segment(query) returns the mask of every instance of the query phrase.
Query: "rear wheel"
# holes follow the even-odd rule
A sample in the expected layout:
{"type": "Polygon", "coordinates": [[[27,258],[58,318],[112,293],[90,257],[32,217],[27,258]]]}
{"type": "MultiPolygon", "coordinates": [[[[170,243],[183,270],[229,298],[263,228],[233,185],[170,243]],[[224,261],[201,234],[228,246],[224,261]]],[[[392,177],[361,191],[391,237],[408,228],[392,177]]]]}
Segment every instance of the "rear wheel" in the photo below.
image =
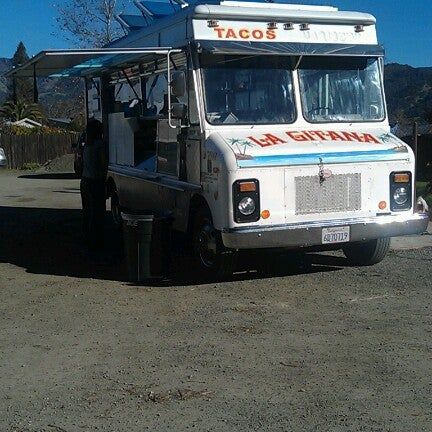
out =
{"type": "Polygon", "coordinates": [[[219,232],[214,228],[210,210],[205,207],[201,207],[195,214],[193,228],[192,238],[194,255],[199,267],[200,271],[204,276],[222,278],[231,276],[234,271],[237,260],[237,255],[236,251],[225,248],[219,232]]]}
{"type": "Polygon", "coordinates": [[[118,196],[117,196],[116,192],[113,192],[111,198],[111,212],[113,220],[115,224],[121,226],[122,224],[121,208],[119,202],[118,196]]]}
{"type": "Polygon", "coordinates": [[[380,239],[348,244],[343,248],[343,252],[351,264],[359,266],[368,266],[376,264],[382,261],[388,253],[390,246],[390,238],[380,238],[380,239]]]}

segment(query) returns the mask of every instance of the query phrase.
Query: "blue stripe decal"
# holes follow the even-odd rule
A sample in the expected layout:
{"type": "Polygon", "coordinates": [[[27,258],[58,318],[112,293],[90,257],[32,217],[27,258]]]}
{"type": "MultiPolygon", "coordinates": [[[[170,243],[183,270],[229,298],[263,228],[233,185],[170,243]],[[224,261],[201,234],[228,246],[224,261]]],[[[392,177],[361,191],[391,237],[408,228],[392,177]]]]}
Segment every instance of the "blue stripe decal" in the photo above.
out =
{"type": "Polygon", "coordinates": [[[350,163],[361,162],[382,161],[403,160],[408,158],[408,153],[394,150],[393,148],[386,150],[359,151],[347,152],[314,153],[310,154],[276,155],[257,156],[250,159],[238,159],[237,162],[240,168],[263,166],[298,165],[309,165],[320,164],[320,157],[323,163],[350,163]]]}

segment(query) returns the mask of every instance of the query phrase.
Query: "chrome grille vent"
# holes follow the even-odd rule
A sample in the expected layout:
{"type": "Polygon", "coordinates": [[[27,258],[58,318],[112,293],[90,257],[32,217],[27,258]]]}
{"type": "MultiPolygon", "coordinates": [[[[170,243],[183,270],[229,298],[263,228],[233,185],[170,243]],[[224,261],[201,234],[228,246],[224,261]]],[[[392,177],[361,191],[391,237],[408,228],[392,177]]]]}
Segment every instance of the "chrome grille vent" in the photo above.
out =
{"type": "Polygon", "coordinates": [[[325,213],[351,211],[361,210],[361,173],[346,174],[334,175],[321,183],[318,175],[310,176],[295,177],[296,207],[296,214],[301,215],[320,213],[325,213]]]}

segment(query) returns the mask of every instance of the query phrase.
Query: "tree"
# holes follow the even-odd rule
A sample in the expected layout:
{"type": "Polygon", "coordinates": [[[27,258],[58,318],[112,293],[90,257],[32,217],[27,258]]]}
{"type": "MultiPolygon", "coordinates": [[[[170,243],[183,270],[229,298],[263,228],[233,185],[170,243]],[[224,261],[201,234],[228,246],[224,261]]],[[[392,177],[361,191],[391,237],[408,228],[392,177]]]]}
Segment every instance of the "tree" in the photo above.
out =
{"type": "MultiPolygon", "coordinates": [[[[33,91],[33,86],[32,79],[26,78],[12,78],[12,99],[15,103],[19,100],[28,101],[32,101],[33,91]]],[[[12,59],[12,64],[14,67],[18,67],[28,61],[29,59],[26,48],[23,42],[21,40],[18,45],[14,55],[12,59]]]]}
{"type": "Polygon", "coordinates": [[[21,40],[18,45],[15,53],[12,59],[13,66],[15,67],[19,66],[23,64],[27,61],[29,60],[29,56],[28,56],[26,48],[23,42],[21,40]]]}
{"type": "Polygon", "coordinates": [[[58,13],[57,22],[62,33],[65,33],[67,39],[75,43],[81,47],[88,47],[90,46],[101,47],[111,42],[124,34],[121,29],[121,26],[116,22],[115,17],[125,5],[125,0],[64,0],[61,5],[57,5],[57,9],[58,13]]]}
{"type": "Polygon", "coordinates": [[[30,103],[20,100],[16,102],[10,101],[6,102],[0,109],[0,115],[6,119],[13,122],[21,120],[27,118],[33,120],[38,120],[42,119],[42,112],[37,104],[30,103]]]}

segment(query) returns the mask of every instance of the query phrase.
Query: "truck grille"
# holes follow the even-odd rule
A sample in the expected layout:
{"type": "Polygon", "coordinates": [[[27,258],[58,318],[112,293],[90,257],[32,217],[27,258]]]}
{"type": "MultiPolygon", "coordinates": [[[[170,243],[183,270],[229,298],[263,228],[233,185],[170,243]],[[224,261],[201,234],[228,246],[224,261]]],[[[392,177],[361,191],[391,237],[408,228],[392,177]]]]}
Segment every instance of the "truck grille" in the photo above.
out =
{"type": "Polygon", "coordinates": [[[320,179],[318,175],[310,176],[295,177],[296,205],[296,214],[301,215],[320,213],[355,211],[361,209],[361,173],[346,174],[334,175],[320,184],[320,179]]]}

